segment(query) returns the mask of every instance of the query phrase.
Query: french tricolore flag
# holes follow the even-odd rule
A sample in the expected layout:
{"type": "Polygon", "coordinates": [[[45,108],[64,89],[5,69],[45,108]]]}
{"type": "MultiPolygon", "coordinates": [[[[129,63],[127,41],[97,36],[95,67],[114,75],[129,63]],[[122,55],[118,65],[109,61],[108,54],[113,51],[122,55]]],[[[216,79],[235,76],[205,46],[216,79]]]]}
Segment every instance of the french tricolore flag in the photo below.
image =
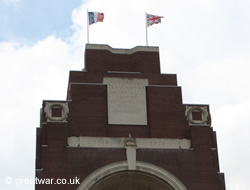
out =
{"type": "Polygon", "coordinates": [[[104,18],[104,14],[103,13],[95,12],[88,12],[89,20],[89,25],[93,24],[97,22],[103,22],[104,18]]]}

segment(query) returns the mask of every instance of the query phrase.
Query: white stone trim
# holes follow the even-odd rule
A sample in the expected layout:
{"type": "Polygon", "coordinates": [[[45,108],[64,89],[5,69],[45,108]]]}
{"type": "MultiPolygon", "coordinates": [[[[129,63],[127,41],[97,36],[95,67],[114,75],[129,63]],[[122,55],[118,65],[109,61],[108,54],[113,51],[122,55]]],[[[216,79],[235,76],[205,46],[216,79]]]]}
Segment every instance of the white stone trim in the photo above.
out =
{"type": "Polygon", "coordinates": [[[121,49],[113,48],[108,45],[94,44],[86,44],[86,48],[85,49],[102,50],[107,50],[114,54],[130,54],[141,51],[142,52],[159,52],[159,47],[147,46],[138,46],[131,49],[121,49]]]}
{"type": "Polygon", "coordinates": [[[66,121],[66,119],[68,116],[69,111],[68,104],[68,103],[53,102],[53,103],[46,102],[46,106],[45,106],[44,110],[46,113],[47,121],[66,121]],[[52,108],[54,107],[58,107],[62,108],[62,117],[52,117],[52,108]]]}
{"type": "Polygon", "coordinates": [[[187,118],[187,119],[190,125],[191,124],[207,124],[209,113],[208,115],[207,107],[201,106],[186,106],[186,113],[185,111],[187,118]],[[193,111],[197,111],[201,112],[202,116],[202,120],[198,121],[200,120],[194,120],[192,117],[192,113],[193,111]]]}
{"type": "MultiPolygon", "coordinates": [[[[164,169],[152,164],[144,162],[137,161],[136,164],[136,169],[133,171],[136,171],[151,175],[156,177],[162,180],[170,185],[176,190],[187,190],[187,189],[181,181],[172,174],[164,169]]],[[[82,181],[82,182],[77,189],[78,190],[88,190],[97,182],[107,176],[111,174],[114,174],[120,172],[127,171],[128,169],[128,165],[127,161],[119,161],[121,162],[116,162],[105,166],[99,169],[98,169],[92,173],[82,181]]]]}
{"type": "Polygon", "coordinates": [[[128,170],[135,170],[136,168],[136,151],[135,147],[134,147],[128,146],[130,147],[126,147],[126,154],[128,166],[128,170]]]}
{"type": "Polygon", "coordinates": [[[126,154],[128,165],[128,170],[135,170],[136,168],[136,148],[137,146],[136,141],[129,133],[129,137],[127,138],[125,138],[124,145],[124,146],[126,149],[126,154]]]}
{"type": "Polygon", "coordinates": [[[118,71],[107,71],[108,74],[139,74],[142,72],[132,72],[118,71]]]}
{"type": "MultiPolygon", "coordinates": [[[[80,137],[68,137],[68,146],[71,147],[93,148],[124,148],[125,144],[124,143],[127,138],[106,137],[88,137],[82,136],[80,137]]],[[[191,140],[189,139],[181,139],[161,138],[134,138],[136,142],[136,149],[190,149],[191,147],[191,140]]]]}

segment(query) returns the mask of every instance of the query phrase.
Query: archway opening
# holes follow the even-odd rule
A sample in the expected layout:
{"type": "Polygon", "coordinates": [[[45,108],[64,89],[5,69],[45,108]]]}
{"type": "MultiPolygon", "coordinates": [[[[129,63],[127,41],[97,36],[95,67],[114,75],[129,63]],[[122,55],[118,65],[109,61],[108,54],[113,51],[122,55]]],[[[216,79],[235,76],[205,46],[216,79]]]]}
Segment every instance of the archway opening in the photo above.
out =
{"type": "Polygon", "coordinates": [[[174,190],[174,188],[164,181],[157,177],[143,172],[133,171],[124,171],[122,172],[115,173],[113,174],[105,177],[96,182],[90,189],[91,190],[174,190]]]}
{"type": "Polygon", "coordinates": [[[82,182],[76,190],[188,190],[181,181],[172,174],[164,169],[152,164],[144,162],[136,161],[136,170],[128,170],[128,161],[119,161],[121,162],[116,162],[102,167],[92,173],[86,178],[82,182]]]}

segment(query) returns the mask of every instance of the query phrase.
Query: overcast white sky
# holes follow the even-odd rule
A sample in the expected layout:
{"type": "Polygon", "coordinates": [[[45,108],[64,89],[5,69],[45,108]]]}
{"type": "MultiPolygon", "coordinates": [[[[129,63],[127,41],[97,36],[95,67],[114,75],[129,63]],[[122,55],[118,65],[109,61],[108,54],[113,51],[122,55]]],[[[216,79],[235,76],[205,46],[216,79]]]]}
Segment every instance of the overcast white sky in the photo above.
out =
{"type": "Polygon", "coordinates": [[[226,185],[228,190],[250,190],[250,184],[250,142],[249,138],[250,130],[250,119],[249,115],[250,99],[249,75],[250,67],[250,0],[128,0],[124,1],[114,0],[92,0],[86,1],[76,0],[72,1],[64,0],[0,0],[0,79],[2,107],[0,111],[1,130],[0,137],[0,189],[9,190],[33,190],[35,185],[26,185],[16,186],[14,182],[8,186],[4,181],[6,177],[11,177],[15,180],[20,178],[25,179],[33,179],[35,174],[35,159],[36,129],[39,125],[39,110],[44,99],[53,100],[65,100],[67,88],[69,70],[81,70],[84,65],[84,49],[86,42],[86,35],[87,10],[103,12],[105,16],[103,23],[98,23],[90,26],[90,43],[107,44],[114,48],[132,48],[136,46],[146,44],[145,33],[145,12],[163,16],[162,23],[148,28],[149,46],[159,46],[162,73],[177,73],[178,85],[182,86],[183,98],[183,103],[209,104],[212,116],[212,125],[217,134],[219,152],[220,170],[225,173],[226,185]]]}

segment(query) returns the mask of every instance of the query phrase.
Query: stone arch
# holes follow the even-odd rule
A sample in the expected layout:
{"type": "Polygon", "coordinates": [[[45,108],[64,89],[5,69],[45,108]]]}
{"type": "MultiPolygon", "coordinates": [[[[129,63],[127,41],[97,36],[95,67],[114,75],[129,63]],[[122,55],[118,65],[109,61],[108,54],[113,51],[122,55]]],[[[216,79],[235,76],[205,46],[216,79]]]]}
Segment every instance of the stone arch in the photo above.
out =
{"type": "Polygon", "coordinates": [[[98,188],[94,188],[103,181],[106,180],[106,181],[114,177],[116,177],[112,179],[118,179],[118,177],[126,176],[130,175],[137,176],[139,180],[146,179],[152,179],[153,183],[160,185],[158,186],[162,186],[167,187],[163,189],[176,190],[187,190],[183,183],[172,174],[164,169],[152,164],[144,162],[137,161],[136,164],[136,169],[134,170],[128,170],[128,166],[127,161],[122,161],[118,162],[112,163],[101,168],[97,170],[92,173],[86,178],[84,179],[77,189],[78,190],[91,190],[91,188],[95,190],[98,188]]]}

